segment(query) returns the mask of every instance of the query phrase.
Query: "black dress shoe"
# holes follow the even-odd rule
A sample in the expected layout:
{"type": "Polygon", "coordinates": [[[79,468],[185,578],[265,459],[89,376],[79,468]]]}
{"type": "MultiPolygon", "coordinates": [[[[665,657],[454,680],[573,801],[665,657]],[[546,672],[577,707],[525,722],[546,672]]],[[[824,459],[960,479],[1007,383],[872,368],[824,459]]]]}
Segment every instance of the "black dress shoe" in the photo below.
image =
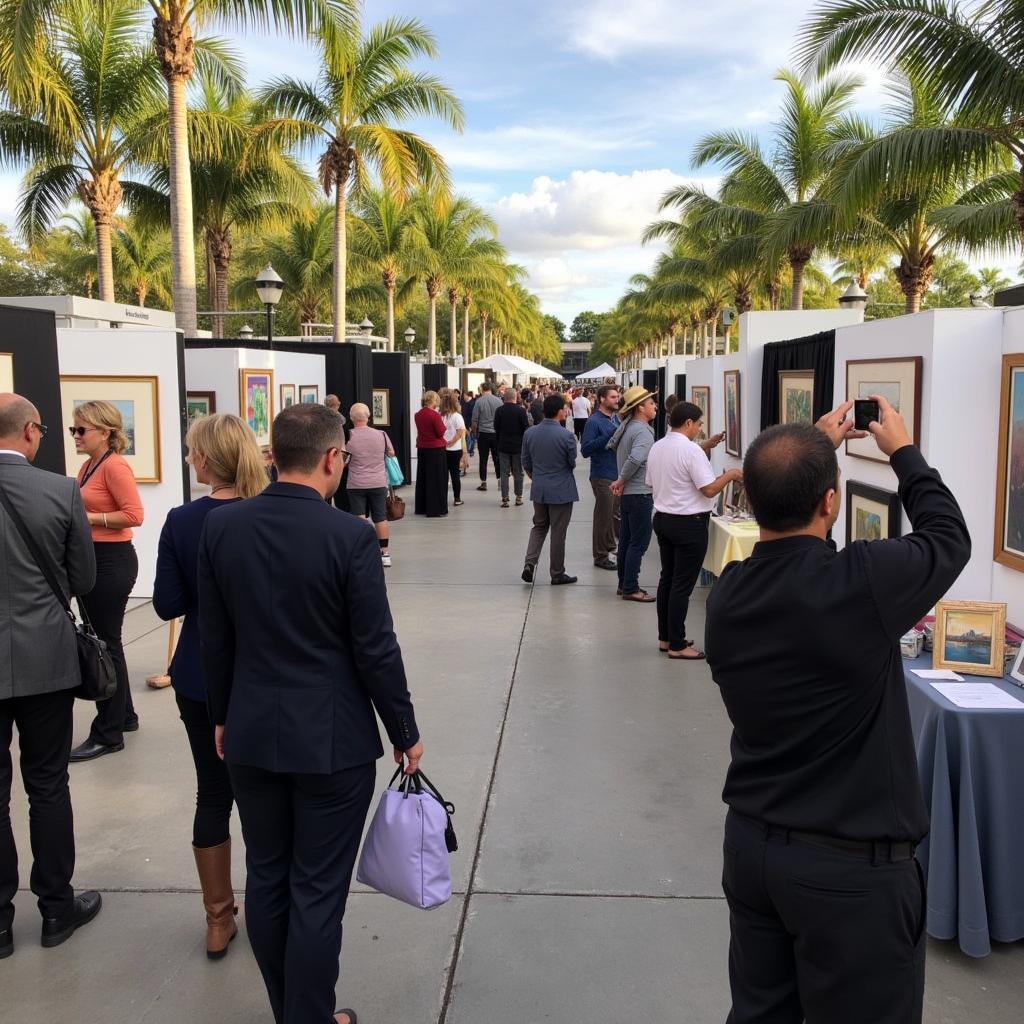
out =
{"type": "Polygon", "coordinates": [[[75,930],[93,920],[101,910],[102,900],[100,893],[92,890],[75,897],[71,911],[62,918],[43,918],[41,943],[46,949],[58,946],[71,937],[75,930]]]}
{"type": "Polygon", "coordinates": [[[563,573],[552,578],[551,583],[553,585],[565,585],[577,583],[577,577],[563,573]]]}
{"type": "Polygon", "coordinates": [[[606,570],[610,570],[614,571],[617,570],[617,566],[615,562],[607,558],[594,562],[596,568],[597,567],[606,570]]]}
{"type": "Polygon", "coordinates": [[[0,931],[0,959],[6,958],[12,955],[14,951],[13,933],[11,927],[0,931]]]}
{"type": "Polygon", "coordinates": [[[532,583],[534,579],[534,566],[528,563],[524,565],[524,568],[521,577],[524,582],[528,583],[532,583]]]}
{"type": "Polygon", "coordinates": [[[71,751],[70,762],[82,762],[124,750],[124,742],[112,745],[102,744],[91,740],[87,740],[71,751]]]}
{"type": "Polygon", "coordinates": [[[139,719],[136,715],[136,717],[125,722],[122,732],[135,732],[139,730],[139,719]]]}

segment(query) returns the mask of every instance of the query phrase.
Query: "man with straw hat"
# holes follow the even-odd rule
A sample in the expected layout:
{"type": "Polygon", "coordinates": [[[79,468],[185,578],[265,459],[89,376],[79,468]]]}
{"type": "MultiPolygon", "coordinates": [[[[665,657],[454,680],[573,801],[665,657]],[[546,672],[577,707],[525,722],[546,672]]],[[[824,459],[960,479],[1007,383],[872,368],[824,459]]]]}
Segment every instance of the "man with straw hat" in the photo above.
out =
{"type": "Polygon", "coordinates": [[[620,425],[608,443],[608,448],[616,453],[618,478],[611,486],[612,493],[620,498],[620,530],[617,563],[619,587],[618,592],[624,600],[652,604],[657,599],[640,588],[639,580],[640,566],[652,538],[653,490],[646,482],[646,466],[648,455],[655,441],[654,429],[650,426],[657,414],[656,392],[651,392],[640,385],[626,389],[619,415],[620,425]]]}

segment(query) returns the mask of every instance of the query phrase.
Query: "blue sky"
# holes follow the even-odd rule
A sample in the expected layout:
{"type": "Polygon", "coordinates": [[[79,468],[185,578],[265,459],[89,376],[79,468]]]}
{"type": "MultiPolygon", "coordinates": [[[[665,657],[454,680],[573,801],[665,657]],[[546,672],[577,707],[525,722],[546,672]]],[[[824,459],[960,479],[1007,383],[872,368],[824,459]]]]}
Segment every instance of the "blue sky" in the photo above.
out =
{"type": "MultiPolygon", "coordinates": [[[[811,4],[806,0],[723,0],[708,5],[685,0],[566,0],[560,3],[520,0],[499,4],[449,0],[367,0],[366,19],[373,22],[395,14],[418,17],[436,34],[441,56],[426,66],[444,78],[464,102],[468,129],[460,136],[431,121],[416,126],[437,144],[450,163],[458,188],[484,203],[500,223],[502,240],[529,272],[529,287],[540,295],[544,309],[569,320],[582,308],[609,309],[634,273],[648,270],[658,250],[638,245],[643,226],[655,217],[658,198],[672,184],[697,177],[714,186],[714,169],[692,174],[688,156],[697,138],[709,131],[726,127],[767,132],[782,92],[772,73],[791,59],[793,42],[811,4]]],[[[254,85],[280,74],[306,77],[315,74],[315,61],[307,47],[282,38],[235,37],[254,85]]],[[[863,113],[876,113],[882,102],[881,76],[868,69],[859,105],[863,113]]],[[[16,201],[17,177],[0,177],[0,218],[9,221],[16,201]]]]}

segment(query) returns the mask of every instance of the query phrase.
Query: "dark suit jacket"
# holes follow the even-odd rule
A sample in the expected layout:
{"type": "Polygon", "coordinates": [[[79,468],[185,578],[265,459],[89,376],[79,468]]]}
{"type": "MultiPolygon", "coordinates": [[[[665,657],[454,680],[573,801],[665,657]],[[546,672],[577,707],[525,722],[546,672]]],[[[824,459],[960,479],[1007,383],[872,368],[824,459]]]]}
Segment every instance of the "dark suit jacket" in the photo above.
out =
{"type": "Polygon", "coordinates": [[[379,547],[372,526],[330,506],[310,487],[278,482],[254,498],[220,509],[206,519],[199,552],[199,617],[203,671],[213,723],[225,725],[226,760],[278,772],[327,774],[373,761],[384,753],[372,709],[376,709],[394,746],[407,750],[420,738],[387,598],[379,547]]]}
{"type": "Polygon", "coordinates": [[[573,472],[576,462],[576,443],[574,435],[565,429],[556,419],[547,419],[528,429],[523,437],[522,456],[523,469],[531,476],[531,500],[536,503],[549,504],[562,504],[576,502],[579,498],[573,472]]]}
{"type": "MultiPolygon", "coordinates": [[[[80,686],[76,637],[70,619],[48,585],[12,521],[0,505],[0,685],[0,699],[43,694],[80,686]]],[[[96,569],[93,543],[79,487],[74,479],[35,468],[19,454],[0,456],[0,480],[9,499],[40,548],[49,555],[65,595],[82,596],[94,587],[96,569]]]]}

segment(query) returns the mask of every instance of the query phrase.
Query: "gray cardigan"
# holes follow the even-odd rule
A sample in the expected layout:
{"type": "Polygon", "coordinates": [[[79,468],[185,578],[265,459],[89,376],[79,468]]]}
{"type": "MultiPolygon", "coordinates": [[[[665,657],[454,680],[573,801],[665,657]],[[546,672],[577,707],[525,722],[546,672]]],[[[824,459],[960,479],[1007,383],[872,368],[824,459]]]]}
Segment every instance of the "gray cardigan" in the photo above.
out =
{"type": "Polygon", "coordinates": [[[655,441],[654,431],[650,425],[633,415],[620,424],[608,443],[607,448],[615,452],[619,476],[624,482],[623,494],[653,494],[652,489],[646,482],[646,465],[649,453],[655,441]]]}

